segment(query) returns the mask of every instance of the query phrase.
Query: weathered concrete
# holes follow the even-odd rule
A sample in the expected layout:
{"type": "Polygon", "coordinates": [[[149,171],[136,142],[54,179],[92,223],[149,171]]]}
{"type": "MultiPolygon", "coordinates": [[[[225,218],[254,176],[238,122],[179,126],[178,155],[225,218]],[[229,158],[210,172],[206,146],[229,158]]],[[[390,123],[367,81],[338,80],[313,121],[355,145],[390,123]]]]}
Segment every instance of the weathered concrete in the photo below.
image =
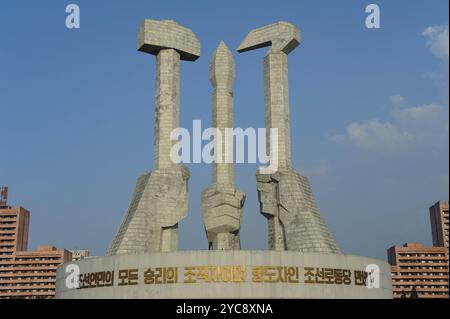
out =
{"type": "Polygon", "coordinates": [[[359,256],[294,252],[290,251],[254,251],[232,250],[230,251],[192,251],[121,256],[98,257],[65,264],[57,270],[56,291],[56,298],[177,298],[181,299],[204,298],[341,298],[364,299],[375,298],[392,299],[392,284],[389,264],[383,261],[359,256]],[[367,288],[360,276],[368,265],[376,265],[379,269],[379,288],[367,288]],[[73,269],[66,273],[66,265],[78,264],[82,279],[88,278],[93,280],[81,282],[82,289],[74,289],[66,286],[66,281],[73,269]],[[105,270],[112,276],[114,282],[105,285],[105,270]]]}
{"type": "MultiPolygon", "coordinates": [[[[291,169],[291,150],[290,127],[289,101],[288,68],[287,54],[296,48],[300,43],[300,33],[298,29],[291,24],[284,22],[279,22],[251,31],[237,49],[240,53],[272,45],[264,60],[264,81],[265,103],[265,123],[267,135],[270,131],[269,128],[278,128],[278,169],[291,169]]],[[[270,139],[268,135],[266,141],[267,145],[267,149],[270,149],[270,139]]]]}
{"type": "Polygon", "coordinates": [[[261,213],[268,219],[269,235],[269,248],[275,250],[291,250],[305,252],[338,253],[340,252],[328,228],[320,214],[313,197],[309,183],[306,177],[292,169],[290,170],[280,170],[273,174],[257,174],[257,184],[261,213]]]}
{"type": "Polygon", "coordinates": [[[178,222],[186,216],[188,208],[188,193],[187,184],[189,177],[189,172],[187,168],[183,167],[168,169],[160,169],[141,175],[138,179],[131,203],[116,235],[108,251],[108,255],[131,254],[164,251],[176,251],[178,246],[178,222]]]}
{"type": "Polygon", "coordinates": [[[108,251],[108,255],[129,254],[163,251],[176,251],[178,246],[178,222],[187,215],[188,199],[188,193],[187,182],[189,178],[189,173],[188,169],[172,162],[170,158],[170,151],[175,142],[170,139],[170,134],[174,129],[179,127],[179,106],[180,76],[179,65],[181,60],[194,61],[200,56],[200,46],[199,42],[191,30],[181,26],[172,20],[145,20],[140,26],[138,37],[138,50],[149,54],[156,55],[156,87],[154,161],[154,171],[140,176],[137,183],[130,206],[108,251]]]}
{"type": "MultiPolygon", "coordinates": [[[[265,174],[257,173],[258,190],[261,212],[268,220],[269,232],[269,248],[276,250],[291,250],[307,252],[339,253],[339,250],[331,234],[319,213],[311,193],[310,187],[307,179],[292,168],[291,153],[290,118],[288,84],[288,62],[287,55],[295,49],[300,43],[300,32],[294,25],[284,22],[279,22],[251,31],[237,49],[238,53],[269,46],[272,46],[264,59],[265,120],[266,132],[270,134],[270,128],[276,128],[278,132],[278,171],[273,174],[265,174]]],[[[266,148],[272,150],[269,134],[266,139],[266,148]]]]}
{"type": "Polygon", "coordinates": [[[212,58],[210,69],[210,80],[213,87],[212,116],[213,127],[217,129],[219,133],[215,135],[216,161],[213,166],[213,184],[202,192],[202,201],[203,219],[208,240],[211,248],[219,250],[240,249],[240,239],[239,234],[242,211],[245,200],[245,194],[237,190],[234,186],[234,167],[233,163],[227,163],[226,158],[233,160],[233,145],[232,140],[226,149],[225,144],[225,128],[233,128],[233,93],[232,88],[235,77],[235,66],[232,54],[224,42],[222,40],[212,58]]]}
{"type": "Polygon", "coordinates": [[[191,61],[197,60],[200,56],[200,42],[191,30],[178,24],[173,20],[156,20],[146,19],[141,24],[139,28],[138,39],[138,50],[150,54],[157,55],[162,49],[174,49],[179,53],[182,60],[191,61]]]}
{"type": "Polygon", "coordinates": [[[170,140],[170,134],[174,129],[179,127],[179,102],[180,78],[179,63],[180,59],[190,61],[195,61],[200,55],[200,43],[194,34],[191,30],[181,26],[172,20],[165,20],[161,21],[151,20],[145,20],[140,26],[138,37],[138,50],[149,54],[156,55],[156,69],[157,73],[156,82],[155,130],[154,153],[154,160],[156,169],[172,167],[176,165],[170,160],[170,150],[177,141],[170,140]]]}

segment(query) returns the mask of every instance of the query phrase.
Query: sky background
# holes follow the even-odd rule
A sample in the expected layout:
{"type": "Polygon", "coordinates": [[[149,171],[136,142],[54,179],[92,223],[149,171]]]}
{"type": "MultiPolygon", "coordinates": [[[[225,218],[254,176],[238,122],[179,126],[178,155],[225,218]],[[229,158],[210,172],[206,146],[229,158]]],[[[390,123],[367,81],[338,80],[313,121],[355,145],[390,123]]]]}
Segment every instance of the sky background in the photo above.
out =
{"type": "MultiPolygon", "coordinates": [[[[88,248],[96,255],[103,255],[111,242],[127,208],[138,176],[152,169],[155,77],[155,58],[136,51],[138,25],[144,18],[172,19],[194,31],[201,43],[201,57],[195,62],[181,62],[181,126],[191,130],[194,118],[209,126],[211,119],[211,86],[209,82],[209,63],[214,50],[222,39],[233,52],[251,29],[282,20],[295,24],[302,32],[302,44],[289,55],[289,74],[293,165],[309,178],[320,210],[343,253],[386,259],[386,248],[407,242],[431,243],[428,208],[438,200],[448,200],[449,187],[448,54],[448,1],[375,1],[381,8],[381,29],[365,28],[366,1],[74,1],[81,8],[81,28],[69,30],[65,26],[67,1],[0,1],[0,183],[10,187],[10,204],[23,206],[31,211],[30,249],[44,243],[65,248],[88,248]]],[[[236,127],[264,127],[263,60],[267,48],[242,54],[235,53],[236,79],[234,87],[236,127]]],[[[267,249],[267,222],[259,212],[255,176],[257,164],[237,164],[236,169],[236,186],[247,194],[241,231],[243,249],[267,249]]],[[[211,182],[212,166],[205,164],[189,164],[191,172],[188,216],[180,223],[180,249],[208,249],[201,217],[200,194],[211,182]]]]}

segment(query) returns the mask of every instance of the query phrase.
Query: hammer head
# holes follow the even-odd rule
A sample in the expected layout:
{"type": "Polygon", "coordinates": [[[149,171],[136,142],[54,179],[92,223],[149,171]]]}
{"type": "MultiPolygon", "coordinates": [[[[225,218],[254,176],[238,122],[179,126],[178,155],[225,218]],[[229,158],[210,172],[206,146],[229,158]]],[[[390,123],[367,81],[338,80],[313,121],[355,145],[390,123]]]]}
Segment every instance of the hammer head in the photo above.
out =
{"type": "Polygon", "coordinates": [[[286,22],[279,22],[255,29],[250,32],[239,46],[237,50],[240,53],[265,47],[271,46],[270,53],[276,53],[281,51],[288,54],[300,44],[300,31],[293,24],[286,22]]]}
{"type": "Polygon", "coordinates": [[[181,60],[194,61],[200,57],[200,42],[191,30],[178,24],[172,20],[154,20],[146,19],[140,24],[138,36],[138,50],[142,52],[148,53],[156,56],[161,49],[173,49],[179,52],[181,60]]]}

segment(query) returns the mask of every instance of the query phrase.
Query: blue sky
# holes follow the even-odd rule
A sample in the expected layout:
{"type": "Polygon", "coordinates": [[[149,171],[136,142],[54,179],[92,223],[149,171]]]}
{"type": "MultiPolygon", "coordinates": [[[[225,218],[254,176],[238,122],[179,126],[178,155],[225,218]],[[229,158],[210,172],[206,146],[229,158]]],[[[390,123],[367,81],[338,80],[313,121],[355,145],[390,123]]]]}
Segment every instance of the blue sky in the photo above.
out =
{"type": "MultiPolygon", "coordinates": [[[[70,1],[40,1],[0,1],[0,184],[10,185],[10,204],[25,206],[31,211],[30,249],[46,243],[65,248],[88,248],[98,255],[104,254],[114,235],[130,201],[137,175],[152,169],[155,62],[153,57],[136,51],[138,25],[144,18],[172,19],[193,30],[201,42],[201,58],[195,62],[183,62],[181,68],[181,126],[191,129],[194,118],[209,124],[211,115],[211,86],[209,82],[209,63],[213,52],[222,39],[233,51],[251,29],[282,20],[293,23],[302,30],[302,45],[289,55],[289,73],[293,164],[309,178],[320,210],[342,250],[346,253],[384,258],[387,247],[413,241],[431,244],[428,208],[438,200],[448,200],[449,186],[448,61],[448,1],[372,1],[381,7],[381,29],[366,29],[365,1],[132,1],[73,1],[81,8],[81,29],[70,30],[65,27],[65,8],[70,1]]],[[[264,49],[235,56],[236,70],[235,95],[235,127],[264,127],[263,74],[264,49]]],[[[256,164],[239,164],[236,168],[236,187],[247,193],[242,230],[242,246],[246,249],[265,249],[267,245],[266,221],[259,213],[255,177],[256,164]]],[[[200,192],[211,183],[211,166],[204,164],[191,164],[189,216],[180,224],[180,249],[207,249],[207,244],[201,219],[200,192]]]]}

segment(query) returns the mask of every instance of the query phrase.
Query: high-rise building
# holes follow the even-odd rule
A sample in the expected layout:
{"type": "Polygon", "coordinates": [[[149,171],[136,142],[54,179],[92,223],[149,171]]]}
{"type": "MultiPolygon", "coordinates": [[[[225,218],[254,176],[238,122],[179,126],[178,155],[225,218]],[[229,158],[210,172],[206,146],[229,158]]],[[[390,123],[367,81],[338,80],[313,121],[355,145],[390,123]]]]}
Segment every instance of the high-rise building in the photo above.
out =
{"type": "Polygon", "coordinates": [[[430,210],[430,216],[431,226],[432,232],[433,246],[449,247],[449,202],[440,201],[430,207],[429,212],[430,210]]]}
{"type": "Polygon", "coordinates": [[[27,250],[28,244],[29,218],[30,212],[22,207],[15,208],[7,206],[3,206],[3,208],[0,207],[0,262],[4,260],[13,260],[15,251],[23,251],[27,250]]]}
{"type": "Polygon", "coordinates": [[[409,298],[413,297],[422,298],[449,298],[449,268],[448,223],[448,202],[438,202],[430,208],[430,215],[433,243],[433,247],[427,247],[419,243],[407,243],[402,246],[394,246],[388,249],[387,253],[388,257],[388,261],[391,266],[394,298],[409,298]]]}
{"type": "Polygon", "coordinates": [[[56,276],[56,268],[63,263],[71,260],[71,255],[69,251],[63,249],[59,250],[51,246],[38,246],[37,251],[22,251],[16,252],[14,260],[7,263],[0,264],[0,298],[53,298],[55,294],[56,276]]]}
{"type": "Polygon", "coordinates": [[[7,205],[6,198],[2,200],[2,205],[0,208],[0,299],[9,298],[53,298],[55,293],[56,277],[56,270],[59,265],[72,259],[71,253],[65,249],[58,250],[54,247],[50,246],[39,246],[36,251],[27,251],[28,241],[29,221],[30,215],[29,211],[21,207],[12,207],[7,205]]]}
{"type": "Polygon", "coordinates": [[[449,298],[449,283],[448,250],[444,247],[426,247],[419,243],[408,243],[402,246],[394,246],[388,249],[388,261],[392,266],[393,290],[394,298],[401,298],[403,295],[409,297],[412,291],[415,290],[418,298],[449,298]]]}

